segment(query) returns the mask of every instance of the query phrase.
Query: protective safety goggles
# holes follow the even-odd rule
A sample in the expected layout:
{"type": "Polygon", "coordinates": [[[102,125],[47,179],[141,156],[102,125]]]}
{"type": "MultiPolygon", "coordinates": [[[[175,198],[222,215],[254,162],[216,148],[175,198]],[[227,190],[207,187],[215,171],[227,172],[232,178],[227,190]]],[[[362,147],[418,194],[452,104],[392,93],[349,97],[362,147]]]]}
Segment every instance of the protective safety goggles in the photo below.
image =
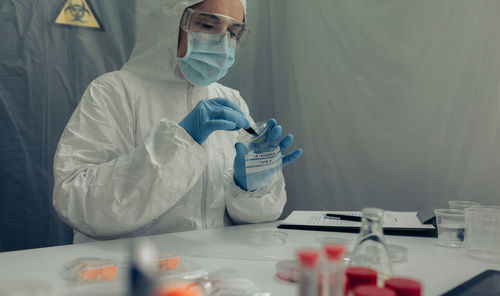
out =
{"type": "Polygon", "coordinates": [[[236,40],[238,47],[242,44],[247,33],[246,27],[244,22],[238,20],[228,16],[209,12],[199,11],[188,7],[184,12],[179,26],[186,31],[196,32],[200,32],[208,34],[221,34],[219,41],[226,35],[231,39],[236,40]]]}

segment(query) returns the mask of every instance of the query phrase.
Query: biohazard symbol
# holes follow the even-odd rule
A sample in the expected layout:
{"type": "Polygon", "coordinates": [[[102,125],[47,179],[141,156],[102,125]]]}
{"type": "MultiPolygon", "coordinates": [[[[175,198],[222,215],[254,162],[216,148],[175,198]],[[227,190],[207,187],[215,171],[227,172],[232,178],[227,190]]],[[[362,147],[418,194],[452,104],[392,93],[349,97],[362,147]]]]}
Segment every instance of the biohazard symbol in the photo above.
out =
{"type": "Polygon", "coordinates": [[[74,19],[70,21],[75,21],[83,23],[86,23],[83,19],[86,13],[90,14],[90,11],[86,8],[84,3],[82,0],[80,4],[79,4],[74,1],[70,1],[70,3],[64,10],[65,13],[69,12],[73,18],[74,19]]]}
{"type": "Polygon", "coordinates": [[[55,23],[68,26],[73,26],[91,28],[96,29],[103,30],[103,28],[92,8],[87,0],[67,0],[56,18],[55,23]]]}

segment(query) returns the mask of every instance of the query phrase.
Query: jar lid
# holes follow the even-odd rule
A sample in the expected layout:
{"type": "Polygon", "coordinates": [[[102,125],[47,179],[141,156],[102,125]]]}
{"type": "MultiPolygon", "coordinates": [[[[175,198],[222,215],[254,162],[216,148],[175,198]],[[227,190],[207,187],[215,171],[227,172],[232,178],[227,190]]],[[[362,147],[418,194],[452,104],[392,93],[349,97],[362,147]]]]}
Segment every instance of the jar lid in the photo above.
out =
{"type": "Polygon", "coordinates": [[[338,261],[343,259],[343,256],[345,252],[345,248],[343,245],[329,244],[324,246],[324,249],[327,259],[333,261],[338,261]]]}
{"type": "Polygon", "coordinates": [[[299,260],[299,262],[302,267],[306,267],[313,268],[317,266],[319,256],[319,252],[315,250],[300,250],[297,252],[297,256],[299,260]]]}
{"type": "Polygon", "coordinates": [[[385,287],[386,287],[396,292],[398,296],[420,296],[421,294],[422,287],[421,283],[415,280],[407,278],[390,278],[385,281],[385,287]]]}
{"type": "Polygon", "coordinates": [[[346,276],[348,280],[349,284],[349,289],[352,289],[360,285],[375,285],[377,282],[377,272],[373,269],[365,267],[357,266],[351,266],[346,269],[346,276]]]}
{"type": "Polygon", "coordinates": [[[354,296],[400,296],[395,293],[395,292],[391,290],[386,288],[382,288],[375,285],[363,285],[356,287],[354,290],[354,296]]]}

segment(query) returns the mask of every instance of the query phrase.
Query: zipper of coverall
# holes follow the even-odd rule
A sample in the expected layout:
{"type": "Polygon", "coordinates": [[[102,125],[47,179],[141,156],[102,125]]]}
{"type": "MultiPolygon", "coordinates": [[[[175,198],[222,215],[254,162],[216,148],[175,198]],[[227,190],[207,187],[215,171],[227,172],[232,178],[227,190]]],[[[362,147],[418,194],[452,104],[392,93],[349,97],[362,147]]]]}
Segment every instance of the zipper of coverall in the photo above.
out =
{"type": "Polygon", "coordinates": [[[207,208],[207,193],[208,177],[206,171],[206,169],[203,173],[203,178],[204,178],[203,182],[202,195],[202,227],[203,229],[207,229],[208,228],[207,223],[207,212],[206,214],[207,208]]]}
{"type": "MultiPolygon", "coordinates": [[[[207,229],[206,207],[207,191],[208,178],[206,172],[206,170],[204,170],[201,177],[203,178],[202,190],[201,205],[201,215],[202,229],[207,229]]],[[[187,89],[188,99],[188,110],[192,110],[194,106],[193,89],[195,87],[188,83],[187,89]]]]}

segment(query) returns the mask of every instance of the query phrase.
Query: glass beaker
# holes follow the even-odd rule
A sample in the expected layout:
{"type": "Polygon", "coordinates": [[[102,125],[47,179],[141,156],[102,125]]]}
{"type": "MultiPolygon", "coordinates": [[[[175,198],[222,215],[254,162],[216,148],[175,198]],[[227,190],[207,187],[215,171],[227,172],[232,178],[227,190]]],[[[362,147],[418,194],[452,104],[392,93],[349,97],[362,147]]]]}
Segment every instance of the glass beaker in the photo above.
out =
{"type": "Polygon", "coordinates": [[[496,206],[481,206],[483,207],[471,208],[467,208],[465,211],[465,240],[466,254],[476,259],[488,262],[500,262],[500,207],[496,206]]]}
{"type": "Polygon", "coordinates": [[[383,210],[376,208],[364,208],[362,211],[362,223],[359,235],[356,240],[355,246],[350,263],[351,266],[362,266],[374,269],[378,272],[378,279],[381,283],[392,275],[392,267],[390,259],[388,255],[382,228],[384,212],[383,210]]]}
{"type": "Polygon", "coordinates": [[[463,210],[451,209],[435,209],[436,223],[438,231],[438,244],[443,246],[452,247],[462,247],[464,243],[465,214],[463,210]]]}

